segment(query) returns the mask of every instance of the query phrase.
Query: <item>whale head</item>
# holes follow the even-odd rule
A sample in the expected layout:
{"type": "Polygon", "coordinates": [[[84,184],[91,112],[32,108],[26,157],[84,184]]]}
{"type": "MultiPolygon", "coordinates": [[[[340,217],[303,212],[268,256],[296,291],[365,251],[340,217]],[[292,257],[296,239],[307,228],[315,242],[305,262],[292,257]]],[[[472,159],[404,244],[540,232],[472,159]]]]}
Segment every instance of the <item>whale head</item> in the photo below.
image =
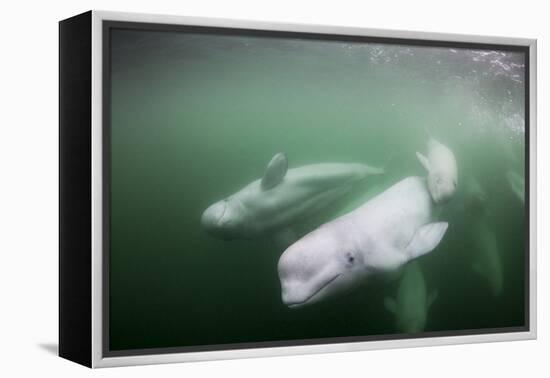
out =
{"type": "Polygon", "coordinates": [[[229,240],[235,239],[241,237],[243,232],[245,223],[242,214],[242,210],[237,201],[235,201],[230,198],[225,199],[217,202],[207,208],[203,213],[201,219],[201,225],[208,233],[220,239],[229,240]]]}
{"type": "Polygon", "coordinates": [[[431,137],[428,143],[428,155],[427,157],[417,151],[417,157],[428,173],[427,178],[427,185],[433,201],[436,204],[443,204],[449,202],[456,192],[458,179],[457,170],[457,165],[455,157],[452,151],[446,146],[431,137]]]}
{"type": "Polygon", "coordinates": [[[343,240],[324,226],[307,235],[286,249],[280,258],[278,265],[278,270],[281,286],[283,303],[292,308],[314,303],[338,293],[348,290],[358,283],[365,272],[364,266],[363,255],[355,250],[349,240],[343,240]]]}
{"type": "Polygon", "coordinates": [[[428,175],[427,182],[428,188],[435,204],[443,204],[449,202],[452,198],[456,190],[457,183],[455,178],[451,176],[446,174],[446,172],[434,172],[428,175]]]}

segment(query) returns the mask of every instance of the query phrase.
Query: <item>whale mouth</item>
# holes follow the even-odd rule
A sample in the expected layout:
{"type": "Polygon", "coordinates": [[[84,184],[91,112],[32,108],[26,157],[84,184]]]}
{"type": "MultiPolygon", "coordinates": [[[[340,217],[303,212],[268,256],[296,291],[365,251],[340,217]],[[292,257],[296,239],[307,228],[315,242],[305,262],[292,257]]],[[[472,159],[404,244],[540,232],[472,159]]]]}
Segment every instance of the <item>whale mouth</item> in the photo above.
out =
{"type": "Polygon", "coordinates": [[[342,274],[337,274],[320,287],[314,292],[308,296],[303,300],[298,302],[286,303],[287,307],[292,308],[296,308],[301,307],[310,303],[325,289],[342,274]]]}

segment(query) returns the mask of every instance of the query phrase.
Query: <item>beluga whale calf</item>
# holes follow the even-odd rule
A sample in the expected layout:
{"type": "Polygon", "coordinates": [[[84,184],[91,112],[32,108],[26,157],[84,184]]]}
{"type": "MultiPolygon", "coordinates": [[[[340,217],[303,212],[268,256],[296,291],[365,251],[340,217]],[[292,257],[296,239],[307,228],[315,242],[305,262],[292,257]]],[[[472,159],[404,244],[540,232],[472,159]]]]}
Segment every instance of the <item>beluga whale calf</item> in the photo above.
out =
{"type": "Polygon", "coordinates": [[[435,249],[442,239],[448,227],[448,222],[433,222],[432,212],[435,205],[431,197],[426,179],[419,177],[408,177],[395,184],[354,210],[323,225],[301,238],[285,250],[278,262],[278,273],[280,279],[283,303],[291,308],[316,302],[337,293],[345,292],[361,282],[374,273],[395,271],[406,263],[435,249]]]}
{"type": "MultiPolygon", "coordinates": [[[[236,239],[251,239],[268,235],[278,237],[284,241],[292,237],[291,227],[297,222],[322,209],[349,191],[355,185],[370,176],[384,173],[383,169],[357,163],[335,163],[313,164],[289,169],[286,154],[278,153],[270,161],[262,178],[254,181],[235,193],[207,208],[202,215],[201,222],[203,228],[212,235],[225,240],[236,239]]],[[[285,243],[285,247],[296,240],[294,239],[285,243]]]]}
{"type": "Polygon", "coordinates": [[[456,191],[458,183],[458,172],[456,160],[452,151],[446,146],[431,137],[427,144],[428,149],[427,156],[419,152],[416,152],[417,157],[420,162],[427,171],[427,182],[429,190],[433,200],[437,204],[442,204],[448,202],[454,195],[456,191]]]}

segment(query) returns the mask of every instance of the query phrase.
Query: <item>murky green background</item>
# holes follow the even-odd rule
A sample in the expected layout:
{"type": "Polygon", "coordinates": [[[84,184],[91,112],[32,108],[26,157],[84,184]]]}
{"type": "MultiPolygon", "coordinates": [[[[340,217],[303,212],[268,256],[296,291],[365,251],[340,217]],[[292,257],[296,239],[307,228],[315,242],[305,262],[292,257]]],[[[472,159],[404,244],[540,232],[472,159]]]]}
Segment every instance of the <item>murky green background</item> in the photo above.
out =
{"type": "MultiPolygon", "coordinates": [[[[400,279],[373,279],[344,297],[297,309],[287,309],[282,303],[276,265],[282,250],[271,239],[226,241],[214,239],[199,227],[203,209],[260,177],[268,161],[276,152],[286,152],[291,167],[319,162],[359,162],[386,167],[388,174],[374,183],[383,189],[409,175],[425,175],[415,156],[415,151],[425,151],[429,133],[454,151],[459,165],[459,190],[452,202],[443,207],[438,217],[451,223],[444,240],[435,251],[419,259],[428,290],[440,292],[429,312],[425,331],[447,331],[524,326],[524,254],[525,232],[524,206],[513,193],[504,175],[510,170],[524,176],[524,61],[521,53],[244,36],[114,30],[112,34],[112,144],[110,278],[110,348],[114,350],[353,336],[396,334],[395,317],[384,308],[383,297],[395,297],[400,279]],[[476,253],[472,219],[480,218],[496,238],[503,282],[502,292],[495,297],[487,278],[472,271],[476,253]],[[474,176],[489,196],[481,212],[467,207],[467,182],[474,176]]],[[[309,228],[324,222],[369,187],[367,183],[308,223],[309,228]]]]}

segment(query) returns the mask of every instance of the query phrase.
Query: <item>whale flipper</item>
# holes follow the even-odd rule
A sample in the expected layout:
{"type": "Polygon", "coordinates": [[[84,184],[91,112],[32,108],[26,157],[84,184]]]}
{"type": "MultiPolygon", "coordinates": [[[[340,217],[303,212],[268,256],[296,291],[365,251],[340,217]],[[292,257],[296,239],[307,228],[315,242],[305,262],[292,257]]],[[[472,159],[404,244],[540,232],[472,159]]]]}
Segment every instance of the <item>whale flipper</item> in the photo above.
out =
{"type": "Polygon", "coordinates": [[[411,259],[421,256],[433,250],[439,243],[443,237],[448,227],[448,222],[434,222],[421,226],[415,233],[406,250],[411,259]]]}
{"type": "Polygon", "coordinates": [[[395,314],[397,310],[397,306],[396,301],[392,298],[387,297],[385,298],[384,299],[384,305],[386,309],[387,310],[392,313],[395,314]]]}
{"type": "Polygon", "coordinates": [[[284,153],[277,153],[271,160],[268,164],[266,170],[262,179],[261,180],[261,188],[264,190],[268,190],[278,185],[282,181],[286,174],[288,169],[288,159],[284,153]]]}
{"type": "Polygon", "coordinates": [[[430,170],[430,163],[427,157],[422,154],[423,153],[417,152],[416,151],[416,155],[419,161],[429,174],[430,170]]]}

